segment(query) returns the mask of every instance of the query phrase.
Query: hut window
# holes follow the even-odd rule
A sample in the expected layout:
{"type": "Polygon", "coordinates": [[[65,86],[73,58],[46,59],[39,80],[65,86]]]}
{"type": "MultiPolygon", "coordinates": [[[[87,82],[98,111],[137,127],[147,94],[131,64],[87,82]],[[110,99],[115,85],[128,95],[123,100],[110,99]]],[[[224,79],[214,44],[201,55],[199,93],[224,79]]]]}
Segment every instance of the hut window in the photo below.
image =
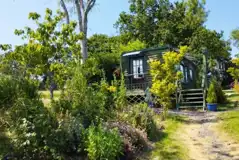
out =
{"type": "Polygon", "coordinates": [[[193,80],[193,72],[191,68],[189,71],[190,76],[190,80],[193,80]]]}
{"type": "Polygon", "coordinates": [[[133,76],[135,79],[140,78],[144,77],[143,76],[143,60],[141,59],[136,59],[138,60],[133,60],[133,76]]]}
{"type": "Polygon", "coordinates": [[[185,67],[185,82],[188,82],[188,69],[189,68],[185,67]]]}
{"type": "Polygon", "coordinates": [[[181,80],[183,83],[184,81],[184,69],[183,65],[180,65],[180,71],[182,72],[183,76],[181,80]]]}

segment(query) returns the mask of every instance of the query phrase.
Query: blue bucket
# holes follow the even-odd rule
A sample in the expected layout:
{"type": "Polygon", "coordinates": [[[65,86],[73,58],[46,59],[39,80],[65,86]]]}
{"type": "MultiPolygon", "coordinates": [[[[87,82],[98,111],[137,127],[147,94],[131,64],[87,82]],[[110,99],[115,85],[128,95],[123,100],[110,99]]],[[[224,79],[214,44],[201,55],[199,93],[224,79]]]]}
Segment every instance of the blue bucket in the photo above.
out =
{"type": "Polygon", "coordinates": [[[217,104],[207,104],[207,107],[209,111],[217,111],[217,104]]]}

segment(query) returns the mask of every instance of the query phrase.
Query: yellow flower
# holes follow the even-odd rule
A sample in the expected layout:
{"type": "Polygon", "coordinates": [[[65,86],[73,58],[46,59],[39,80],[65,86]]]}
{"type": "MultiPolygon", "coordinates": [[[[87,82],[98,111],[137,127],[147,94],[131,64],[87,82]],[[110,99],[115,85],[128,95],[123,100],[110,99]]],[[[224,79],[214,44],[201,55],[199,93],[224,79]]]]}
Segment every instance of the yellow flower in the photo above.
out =
{"type": "Polygon", "coordinates": [[[115,86],[111,86],[107,88],[110,92],[116,92],[116,87],[115,86]]]}

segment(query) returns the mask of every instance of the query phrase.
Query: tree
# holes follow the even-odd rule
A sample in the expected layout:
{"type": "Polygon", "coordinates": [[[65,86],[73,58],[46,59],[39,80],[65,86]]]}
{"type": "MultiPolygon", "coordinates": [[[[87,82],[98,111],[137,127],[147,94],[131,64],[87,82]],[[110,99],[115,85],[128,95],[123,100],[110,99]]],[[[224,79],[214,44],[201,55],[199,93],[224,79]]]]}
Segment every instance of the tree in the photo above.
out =
{"type": "Polygon", "coordinates": [[[162,55],[162,60],[153,60],[149,62],[150,66],[150,73],[152,77],[152,83],[151,92],[156,96],[158,101],[163,107],[164,113],[162,118],[166,118],[168,108],[171,106],[171,96],[176,92],[177,84],[176,82],[182,78],[182,73],[176,70],[176,66],[180,63],[183,57],[187,50],[187,47],[180,47],[179,53],[172,51],[167,52],[162,55]]]}
{"type": "Polygon", "coordinates": [[[106,78],[109,81],[113,80],[113,76],[114,72],[120,72],[119,65],[120,67],[120,57],[123,52],[125,52],[135,50],[139,50],[145,48],[145,44],[141,42],[138,40],[125,43],[124,37],[120,36],[114,36],[110,37],[106,35],[102,34],[95,34],[88,39],[89,45],[88,52],[89,50],[89,58],[93,58],[96,60],[95,64],[97,64],[99,68],[104,70],[106,78]]]}
{"type": "Polygon", "coordinates": [[[191,39],[190,40],[191,53],[192,53],[197,56],[201,56],[203,52],[203,49],[206,48],[209,54],[209,58],[215,59],[219,57],[227,58],[230,56],[230,52],[229,51],[231,50],[230,46],[230,42],[223,39],[223,32],[219,33],[214,30],[210,30],[203,27],[200,27],[193,35],[191,39]]]}
{"type": "Polygon", "coordinates": [[[231,37],[234,42],[237,48],[238,47],[239,49],[239,28],[235,29],[234,29],[231,34],[231,37]]]}
{"type": "MultiPolygon", "coordinates": [[[[78,42],[81,38],[81,35],[76,33],[75,30],[77,23],[72,21],[68,24],[63,24],[59,31],[57,27],[59,23],[65,16],[63,12],[57,11],[55,17],[50,9],[46,9],[46,14],[43,22],[39,22],[40,15],[37,13],[29,13],[29,19],[33,20],[37,26],[36,30],[26,26],[24,30],[15,30],[15,34],[19,36],[28,41],[26,44],[15,47],[14,51],[6,54],[5,60],[9,62],[13,61],[18,67],[23,69],[24,73],[23,74],[24,77],[30,79],[34,78],[38,79],[39,76],[46,75],[48,78],[51,87],[55,85],[55,82],[59,87],[63,87],[65,79],[68,77],[67,72],[67,67],[72,63],[79,61],[80,49],[78,42]]],[[[50,90],[52,97],[53,99],[53,90],[50,90]]]]}
{"type": "Polygon", "coordinates": [[[96,0],[61,0],[60,2],[63,9],[68,18],[67,17],[67,22],[69,22],[69,12],[65,4],[65,2],[70,3],[72,3],[74,6],[75,7],[78,19],[78,24],[79,30],[83,37],[80,41],[81,47],[81,51],[83,62],[87,59],[88,55],[87,48],[87,39],[88,21],[88,15],[89,13],[95,5],[96,1],[96,0]]]}
{"type": "Polygon", "coordinates": [[[121,34],[125,34],[129,37],[132,37],[133,40],[138,39],[146,43],[147,47],[169,44],[177,48],[180,45],[188,45],[189,40],[197,28],[201,26],[206,21],[207,13],[204,7],[206,2],[198,0],[191,0],[179,2],[172,3],[168,0],[130,0],[130,13],[122,12],[119,17],[118,21],[116,22],[115,27],[118,28],[121,34]]]}

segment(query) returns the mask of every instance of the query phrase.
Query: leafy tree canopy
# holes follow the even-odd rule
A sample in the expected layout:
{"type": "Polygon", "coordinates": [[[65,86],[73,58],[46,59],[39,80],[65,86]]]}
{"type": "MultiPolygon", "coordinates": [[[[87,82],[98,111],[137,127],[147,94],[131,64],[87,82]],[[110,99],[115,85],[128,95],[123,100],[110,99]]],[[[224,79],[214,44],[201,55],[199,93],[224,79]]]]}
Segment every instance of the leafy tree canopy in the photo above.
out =
{"type": "MultiPolygon", "coordinates": [[[[33,12],[29,14],[29,19],[34,21],[38,28],[34,29],[26,27],[22,30],[15,30],[15,34],[22,37],[22,39],[28,40],[26,44],[18,46],[15,46],[14,50],[5,55],[5,61],[9,62],[13,62],[19,67],[17,68],[22,68],[24,72],[24,76],[29,78],[33,76],[49,75],[54,75],[54,81],[58,81],[59,85],[63,85],[63,81],[67,73],[66,69],[67,69],[66,65],[72,62],[71,60],[76,60],[77,62],[80,58],[80,47],[78,42],[82,37],[82,35],[75,32],[76,27],[77,23],[72,21],[70,24],[62,24],[60,27],[59,24],[64,17],[65,16],[63,12],[57,11],[57,15],[53,15],[52,10],[46,8],[46,13],[43,22],[40,22],[39,18],[42,17],[37,13],[33,12]]],[[[1,48],[5,50],[9,49],[9,45],[1,45],[1,48]]]]}
{"type": "Polygon", "coordinates": [[[122,12],[119,17],[119,18],[115,24],[115,27],[120,30],[121,35],[129,39],[133,39],[134,40],[138,39],[146,44],[146,47],[151,47],[168,44],[174,47],[185,45],[189,46],[191,48],[191,52],[193,52],[200,55],[202,52],[202,48],[207,48],[212,57],[220,56],[225,57],[229,57],[229,50],[230,52],[229,42],[222,39],[224,33],[218,33],[214,31],[207,29],[203,26],[207,19],[208,13],[205,8],[206,0],[196,0],[178,1],[173,3],[168,0],[130,0],[130,13],[122,12]]]}

